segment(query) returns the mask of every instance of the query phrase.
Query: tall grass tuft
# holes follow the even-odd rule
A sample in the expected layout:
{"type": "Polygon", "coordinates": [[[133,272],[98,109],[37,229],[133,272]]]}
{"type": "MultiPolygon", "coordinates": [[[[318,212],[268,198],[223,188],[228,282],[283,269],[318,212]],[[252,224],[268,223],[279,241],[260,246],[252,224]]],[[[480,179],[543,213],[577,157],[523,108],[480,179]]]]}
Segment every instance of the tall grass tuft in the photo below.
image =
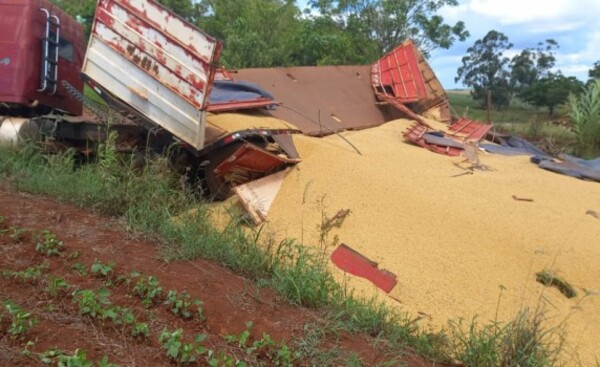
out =
{"type": "Polygon", "coordinates": [[[560,326],[549,328],[544,326],[545,319],[543,309],[539,308],[533,311],[526,308],[517,313],[512,320],[504,324],[495,322],[485,325],[479,325],[476,319],[472,320],[466,328],[462,321],[450,323],[452,358],[467,366],[490,366],[519,367],[523,366],[540,367],[557,365],[565,344],[564,328],[560,326]]]}
{"type": "Polygon", "coordinates": [[[588,85],[582,94],[578,96],[573,95],[569,96],[568,103],[569,115],[572,120],[574,125],[574,129],[577,139],[576,155],[586,158],[592,158],[600,156],[600,79],[596,79],[588,85]]]}

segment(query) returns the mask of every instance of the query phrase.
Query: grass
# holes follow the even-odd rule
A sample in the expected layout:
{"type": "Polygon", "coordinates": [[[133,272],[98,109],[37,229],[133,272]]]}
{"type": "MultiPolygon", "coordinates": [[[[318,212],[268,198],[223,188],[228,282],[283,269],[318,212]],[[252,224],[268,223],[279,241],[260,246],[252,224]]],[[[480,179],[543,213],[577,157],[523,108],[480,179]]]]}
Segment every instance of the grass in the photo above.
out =
{"type": "Polygon", "coordinates": [[[523,350],[522,355],[529,361],[525,364],[512,363],[502,364],[508,366],[550,366],[554,364],[547,357],[547,345],[540,342],[539,334],[544,332],[539,313],[525,313],[503,326],[496,324],[479,326],[474,323],[466,331],[458,328],[449,333],[442,332],[430,333],[421,331],[416,320],[410,316],[372,300],[364,300],[347,293],[327,269],[327,257],[318,251],[293,241],[274,242],[267,239],[260,230],[250,233],[242,227],[241,221],[235,221],[222,231],[211,225],[206,208],[185,190],[181,189],[179,179],[162,159],[149,163],[143,172],[133,172],[128,169],[127,160],[119,159],[110,144],[102,145],[96,161],[76,167],[72,152],[51,156],[42,155],[35,147],[29,146],[19,150],[0,150],[0,180],[20,190],[54,196],[60,200],[102,213],[124,218],[131,229],[157,239],[162,243],[166,257],[172,259],[192,259],[200,257],[216,261],[258,283],[275,288],[291,303],[308,307],[320,308],[326,311],[326,329],[334,333],[340,331],[368,334],[384,345],[392,356],[400,354],[408,348],[425,357],[440,361],[461,363],[471,365],[471,349],[476,349],[483,360],[498,360],[498,355],[505,354],[507,342],[501,344],[488,342],[489,336],[485,332],[493,331],[492,337],[518,344],[522,333],[531,334],[534,351],[523,350]]]}
{"type": "MultiPolygon", "coordinates": [[[[516,100],[507,108],[490,111],[491,122],[495,123],[499,122],[526,123],[538,118],[546,118],[549,114],[545,111],[526,104],[520,101],[516,100]]],[[[486,122],[487,122],[487,113],[486,109],[481,107],[468,93],[459,93],[450,91],[448,94],[449,102],[457,115],[486,122]]]]}
{"type": "MultiPolygon", "coordinates": [[[[532,106],[515,98],[508,108],[491,111],[490,118],[497,131],[522,137],[532,142],[552,155],[563,153],[573,154],[577,153],[577,133],[570,127],[568,107],[564,106],[557,109],[557,114],[553,117],[549,116],[547,110],[532,106]]],[[[449,91],[448,97],[456,115],[487,122],[487,112],[476,103],[469,94],[464,92],[453,92],[449,91]]]]}

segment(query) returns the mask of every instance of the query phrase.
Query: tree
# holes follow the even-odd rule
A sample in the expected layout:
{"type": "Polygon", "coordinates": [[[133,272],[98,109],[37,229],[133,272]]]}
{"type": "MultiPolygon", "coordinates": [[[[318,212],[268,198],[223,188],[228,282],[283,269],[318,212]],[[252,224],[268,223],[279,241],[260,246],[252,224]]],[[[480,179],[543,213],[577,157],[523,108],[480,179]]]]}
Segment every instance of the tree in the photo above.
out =
{"type": "Polygon", "coordinates": [[[555,106],[562,104],[567,100],[570,94],[579,94],[585,85],[575,77],[569,77],[563,76],[560,72],[556,74],[550,74],[538,80],[522,91],[521,95],[523,100],[535,106],[548,108],[549,115],[553,116],[555,106]]]}
{"type": "Polygon", "coordinates": [[[462,80],[466,86],[472,87],[471,96],[483,106],[486,106],[491,109],[492,105],[497,107],[508,106],[510,101],[511,91],[510,92],[509,73],[507,67],[509,63],[509,59],[503,55],[503,52],[510,49],[512,45],[504,34],[495,30],[491,30],[481,39],[476,41],[472,47],[468,48],[468,54],[462,58],[462,65],[457,72],[456,82],[462,80]],[[488,93],[491,93],[491,105],[488,104],[488,93]]]}
{"type": "Polygon", "coordinates": [[[408,0],[402,1],[392,0],[310,0],[309,5],[323,16],[334,20],[342,30],[351,34],[355,42],[373,43],[375,47],[368,59],[372,61],[389,51],[409,37],[418,45],[425,54],[438,47],[448,48],[457,40],[464,41],[469,35],[463,22],[458,22],[453,25],[446,24],[441,16],[436,13],[443,6],[458,6],[458,0],[408,0]]]}
{"type": "Polygon", "coordinates": [[[529,48],[525,49],[520,53],[513,57],[510,64],[511,70],[511,89],[519,96],[523,91],[542,78],[549,76],[550,69],[554,67],[556,60],[553,51],[559,47],[558,43],[552,39],[547,39],[545,43],[539,42],[536,48],[529,48]]]}
{"type": "Polygon", "coordinates": [[[294,50],[291,56],[293,65],[335,65],[368,64],[370,60],[367,55],[373,54],[375,50],[365,50],[368,44],[362,44],[355,42],[351,35],[339,28],[337,24],[327,17],[315,17],[311,19],[302,19],[300,29],[293,41],[294,50]],[[357,45],[363,46],[357,49],[357,45]]]}
{"type": "Polygon", "coordinates": [[[593,80],[594,79],[600,79],[600,61],[596,61],[593,66],[594,67],[590,69],[588,73],[589,78],[593,80]]]}
{"type": "Polygon", "coordinates": [[[73,17],[79,21],[83,25],[86,39],[90,38],[89,37],[96,7],[96,0],[81,0],[77,1],[67,0],[51,0],[53,3],[73,17]]]}
{"type": "Polygon", "coordinates": [[[197,26],[198,25],[207,9],[205,5],[191,0],[158,0],[159,3],[168,8],[189,22],[197,26]]]}
{"type": "Polygon", "coordinates": [[[265,67],[283,66],[291,63],[291,56],[294,50],[293,39],[300,29],[299,12],[294,0],[203,0],[200,4],[205,10],[204,18],[199,22],[201,28],[209,34],[223,40],[224,46],[221,60],[224,65],[230,68],[265,67]]]}

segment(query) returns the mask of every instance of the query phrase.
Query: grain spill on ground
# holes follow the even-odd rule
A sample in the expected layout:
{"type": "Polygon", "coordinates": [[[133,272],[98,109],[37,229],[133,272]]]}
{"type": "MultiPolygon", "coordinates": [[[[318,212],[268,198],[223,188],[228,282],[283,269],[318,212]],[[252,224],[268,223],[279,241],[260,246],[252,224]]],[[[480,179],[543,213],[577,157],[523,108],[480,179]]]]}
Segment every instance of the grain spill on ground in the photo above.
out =
{"type": "Polygon", "coordinates": [[[550,326],[567,320],[568,340],[572,349],[577,348],[582,361],[592,362],[600,342],[600,300],[585,293],[600,290],[600,220],[586,214],[587,209],[600,210],[600,184],[583,181],[542,170],[530,163],[528,157],[507,157],[483,154],[479,159],[492,170],[454,177],[463,172],[453,164],[463,159],[444,156],[405,143],[401,134],[412,122],[405,120],[397,120],[377,128],[343,133],[360,151],[360,155],[336,134],[320,139],[297,135],[294,140],[303,161],[290,171],[270,211],[266,229],[277,238],[295,238],[307,245],[317,246],[322,216],[332,217],[339,209],[350,209],[351,213],[340,228],[333,228],[330,239],[334,236],[397,275],[399,285],[389,294],[401,302],[388,297],[368,282],[342,273],[332,266],[337,277],[368,297],[375,296],[413,315],[425,315],[422,327],[444,328],[448,321],[463,318],[469,321],[476,315],[481,322],[495,319],[499,297],[498,317],[505,321],[513,317],[517,311],[527,306],[534,308],[540,302],[545,303],[550,326]],[[576,287],[580,296],[568,300],[556,288],[546,288],[535,281],[535,273],[544,269],[552,270],[576,287]],[[534,201],[516,201],[512,195],[534,201]]]}

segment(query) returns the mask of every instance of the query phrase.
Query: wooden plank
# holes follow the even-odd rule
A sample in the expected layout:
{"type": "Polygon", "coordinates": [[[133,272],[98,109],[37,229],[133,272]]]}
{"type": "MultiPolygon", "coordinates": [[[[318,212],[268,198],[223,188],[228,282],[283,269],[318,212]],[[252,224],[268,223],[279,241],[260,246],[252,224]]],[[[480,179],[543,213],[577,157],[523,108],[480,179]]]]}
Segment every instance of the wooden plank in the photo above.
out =
{"type": "Polygon", "coordinates": [[[248,183],[234,187],[233,190],[246,210],[249,214],[256,225],[260,224],[266,220],[268,212],[281,187],[283,180],[290,168],[248,183]]]}

